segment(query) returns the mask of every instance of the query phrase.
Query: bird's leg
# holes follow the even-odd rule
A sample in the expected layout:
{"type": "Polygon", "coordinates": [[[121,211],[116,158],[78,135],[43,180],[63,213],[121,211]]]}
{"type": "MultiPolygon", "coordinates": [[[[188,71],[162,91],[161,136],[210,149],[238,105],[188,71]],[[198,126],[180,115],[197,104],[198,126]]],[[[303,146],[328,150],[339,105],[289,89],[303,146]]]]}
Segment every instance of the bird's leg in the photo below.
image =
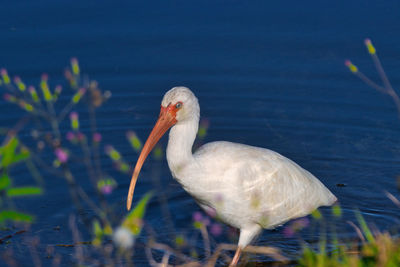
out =
{"type": "Polygon", "coordinates": [[[242,250],[243,249],[239,246],[238,246],[235,253],[234,257],[230,265],[228,266],[231,267],[235,267],[237,264],[239,260],[242,250]]]}
{"type": "Polygon", "coordinates": [[[240,256],[243,249],[248,246],[251,242],[262,230],[261,226],[257,224],[253,224],[251,225],[247,225],[244,227],[240,229],[240,233],[238,245],[236,252],[230,266],[236,266],[239,261],[240,256]]]}

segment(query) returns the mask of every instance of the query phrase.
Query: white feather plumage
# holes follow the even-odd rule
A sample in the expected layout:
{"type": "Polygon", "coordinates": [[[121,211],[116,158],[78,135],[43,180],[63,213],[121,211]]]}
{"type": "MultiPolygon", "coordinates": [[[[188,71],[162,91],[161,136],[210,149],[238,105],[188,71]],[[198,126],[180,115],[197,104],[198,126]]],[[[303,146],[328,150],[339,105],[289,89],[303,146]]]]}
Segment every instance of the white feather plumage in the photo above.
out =
{"type": "Polygon", "coordinates": [[[239,246],[246,247],[263,228],[269,229],[282,224],[289,220],[307,215],[320,206],[332,205],[337,199],[316,177],[289,159],[271,150],[240,144],[222,141],[209,143],[201,147],[192,155],[192,148],[198,128],[200,108],[197,99],[191,91],[184,87],[175,87],[166,93],[161,104],[166,107],[179,101],[183,102],[183,109],[177,113],[177,123],[171,128],[167,150],[167,160],[173,176],[183,187],[199,204],[205,210],[213,209],[221,220],[234,227],[239,228],[241,232],[239,246]]]}

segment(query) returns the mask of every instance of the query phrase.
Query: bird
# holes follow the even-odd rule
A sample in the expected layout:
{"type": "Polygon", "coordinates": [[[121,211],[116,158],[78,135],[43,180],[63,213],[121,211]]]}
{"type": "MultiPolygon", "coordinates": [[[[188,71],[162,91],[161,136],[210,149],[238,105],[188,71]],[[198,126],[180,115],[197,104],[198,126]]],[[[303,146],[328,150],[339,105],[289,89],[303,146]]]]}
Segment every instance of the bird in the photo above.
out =
{"type": "Polygon", "coordinates": [[[135,186],[141,169],[148,155],[162,136],[170,129],[166,155],[168,165],[172,175],[206,212],[213,213],[224,223],[240,230],[237,248],[230,266],[236,266],[243,250],[265,229],[272,229],[290,220],[308,215],[320,206],[330,206],[337,201],[335,195],[312,174],[291,160],[274,151],[264,148],[224,141],[216,141],[205,144],[192,153],[193,145],[198,131],[200,116],[200,108],[198,100],[192,91],[186,87],[181,86],[173,88],[166,92],[162,100],[158,119],[142,149],[133,172],[127,198],[127,210],[130,210],[135,186]]]}

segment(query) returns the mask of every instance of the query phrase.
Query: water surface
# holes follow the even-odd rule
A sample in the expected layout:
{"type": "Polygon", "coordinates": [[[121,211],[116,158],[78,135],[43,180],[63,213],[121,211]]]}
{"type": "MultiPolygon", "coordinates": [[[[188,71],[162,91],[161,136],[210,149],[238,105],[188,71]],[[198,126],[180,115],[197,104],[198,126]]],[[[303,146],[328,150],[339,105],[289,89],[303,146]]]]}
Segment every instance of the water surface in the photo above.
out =
{"type": "MultiPolygon", "coordinates": [[[[106,143],[113,144],[132,165],[138,159],[124,138],[126,130],[135,130],[142,139],[146,138],[157,117],[162,96],[171,87],[181,85],[190,87],[199,98],[202,117],[209,119],[210,127],[205,141],[225,140],[269,148],[289,157],[314,174],[337,196],[344,211],[344,217],[336,222],[341,237],[355,237],[354,231],[346,225],[347,220],[355,221],[353,209],[358,208],[367,220],[383,230],[392,228],[398,221],[400,212],[383,193],[387,190],[397,196],[396,179],[400,159],[399,138],[400,122],[391,99],[369,88],[350,74],[343,64],[345,58],[349,58],[375,81],[379,78],[363,45],[364,38],[368,37],[372,39],[394,87],[399,87],[400,57],[399,2],[387,1],[284,2],[270,3],[266,1],[150,1],[145,3],[118,1],[88,1],[72,3],[68,1],[33,1],[10,2],[2,4],[0,65],[7,68],[11,75],[19,75],[28,83],[37,84],[41,73],[48,72],[53,84],[63,82],[62,72],[72,56],[78,57],[82,70],[100,83],[101,88],[110,90],[113,96],[107,104],[100,109],[98,125],[106,143]]],[[[37,220],[31,231],[40,237],[43,252],[47,245],[72,242],[67,219],[74,212],[64,181],[50,176],[46,178],[46,195],[29,201],[20,201],[19,206],[37,215],[37,220]],[[59,225],[61,230],[52,230],[59,225]]],[[[196,204],[171,177],[166,163],[150,159],[146,163],[136,189],[135,200],[153,187],[150,177],[152,168],[159,167],[163,188],[168,196],[174,224],[178,231],[188,231],[193,211],[200,210],[196,204]]],[[[282,227],[275,231],[265,231],[257,244],[279,246],[287,255],[295,255],[299,250],[298,240],[283,237],[282,227]]],[[[110,197],[121,215],[125,214],[124,203],[130,179],[113,171],[112,164],[104,159],[106,170],[114,176],[119,186],[110,197]]],[[[159,234],[160,241],[169,242],[169,229],[161,218],[157,200],[152,201],[146,219],[159,234]]],[[[0,127],[11,126],[22,113],[11,105],[1,102],[0,127]]],[[[22,263],[30,258],[25,246],[18,243],[24,239],[16,237],[13,241],[14,252],[22,263]]],[[[319,231],[306,231],[302,237],[310,243],[319,240],[319,231]]],[[[32,182],[30,177],[17,170],[16,183],[22,185],[32,182]]],[[[70,263],[72,250],[60,249],[65,267],[70,263]]],[[[332,220],[330,210],[324,207],[323,214],[328,220],[332,220]]],[[[145,256],[136,255],[138,262],[146,265],[145,256]]],[[[93,193],[87,185],[88,194],[93,193]]],[[[85,171],[80,178],[85,179],[85,171]]]]}

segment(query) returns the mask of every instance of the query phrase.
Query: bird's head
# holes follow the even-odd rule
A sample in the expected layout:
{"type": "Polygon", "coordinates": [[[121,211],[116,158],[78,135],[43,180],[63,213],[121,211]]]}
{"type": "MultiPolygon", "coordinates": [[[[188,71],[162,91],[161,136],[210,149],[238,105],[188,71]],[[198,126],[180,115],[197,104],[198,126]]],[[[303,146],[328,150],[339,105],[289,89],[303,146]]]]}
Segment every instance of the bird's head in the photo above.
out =
{"type": "Polygon", "coordinates": [[[183,123],[186,121],[196,119],[198,120],[200,111],[198,101],[194,94],[187,87],[174,87],[165,94],[161,103],[161,107],[159,117],[149,136],[144,145],[135,167],[131,180],[130,186],[127,199],[127,209],[130,210],[132,202],[133,194],[137,179],[144,162],[148,155],[154,147],[155,145],[168,129],[176,124],[183,123]]]}
{"type": "Polygon", "coordinates": [[[198,101],[195,95],[191,91],[191,90],[186,87],[174,87],[165,94],[161,103],[161,113],[164,108],[175,114],[176,124],[187,120],[195,119],[199,119],[199,106],[198,101]]]}

